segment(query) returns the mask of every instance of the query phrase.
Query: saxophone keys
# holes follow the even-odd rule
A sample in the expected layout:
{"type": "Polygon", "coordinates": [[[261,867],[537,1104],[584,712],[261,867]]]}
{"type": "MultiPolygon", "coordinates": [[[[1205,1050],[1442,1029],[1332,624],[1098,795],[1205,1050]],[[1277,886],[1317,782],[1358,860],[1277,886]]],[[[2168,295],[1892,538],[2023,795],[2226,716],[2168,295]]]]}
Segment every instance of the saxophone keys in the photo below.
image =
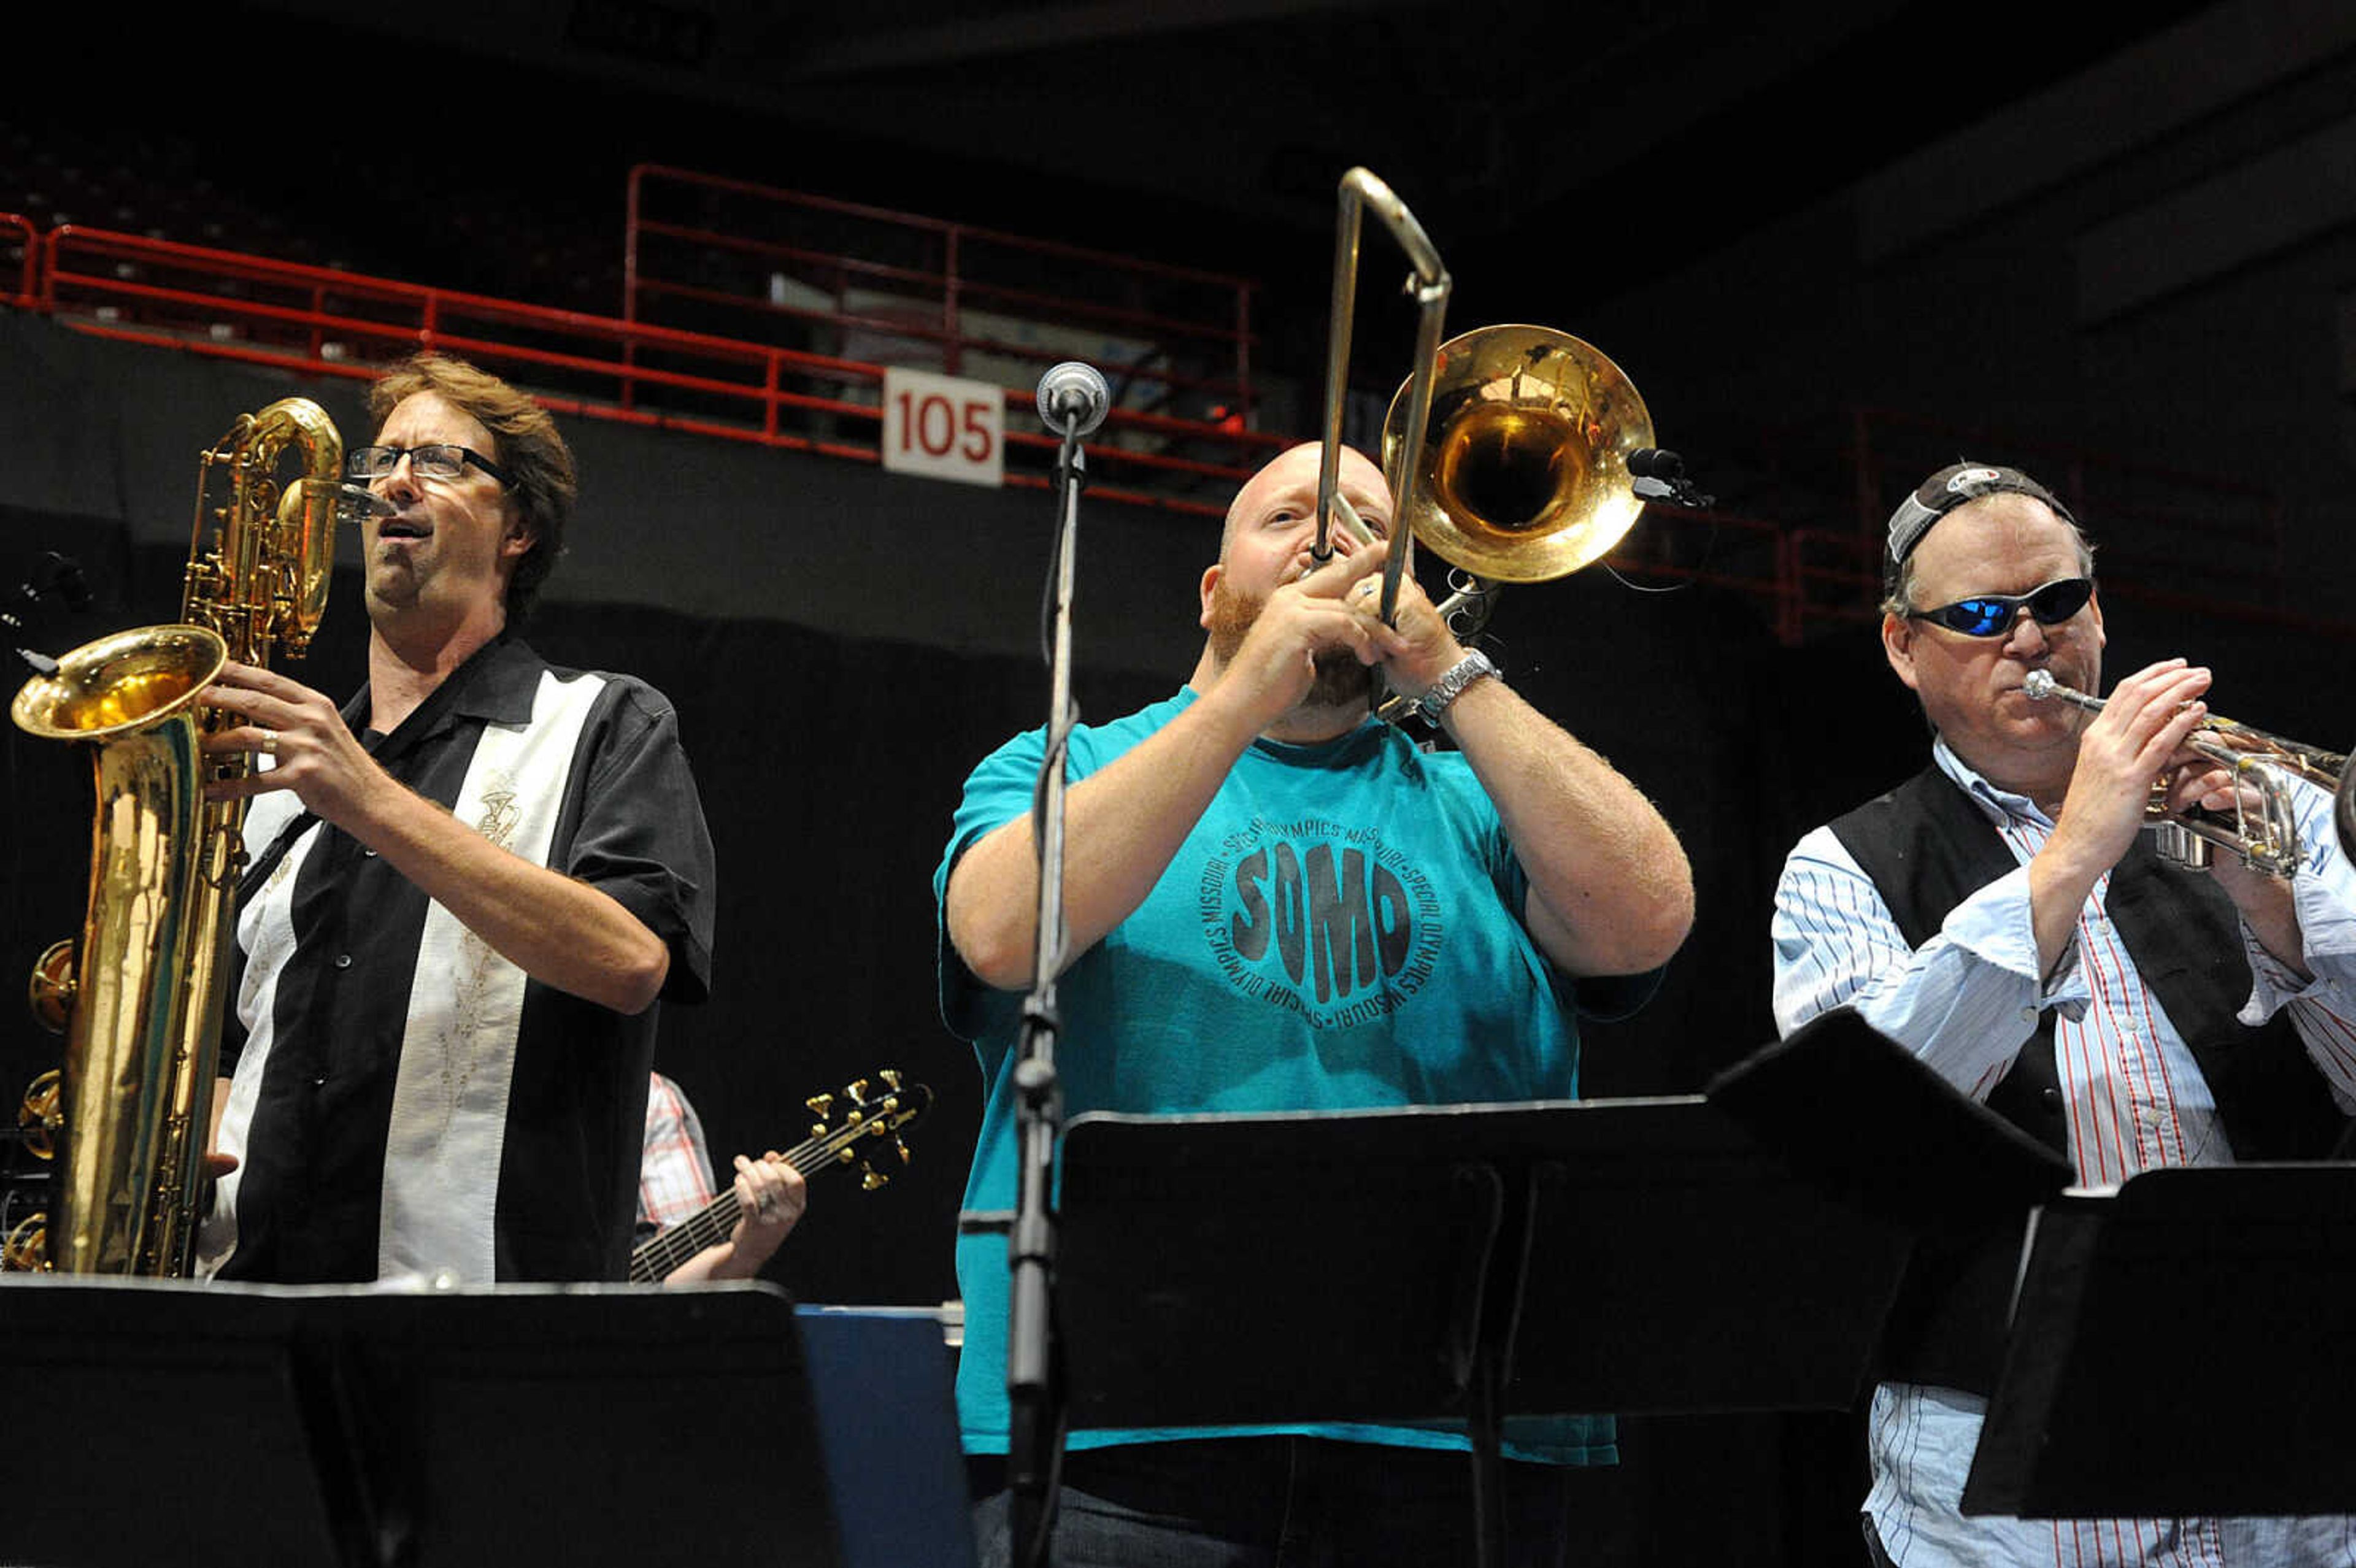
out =
{"type": "Polygon", "coordinates": [[[37,959],[28,982],[28,1003],[37,1023],[52,1034],[64,1034],[78,990],[76,942],[70,938],[52,943],[37,959]]]}

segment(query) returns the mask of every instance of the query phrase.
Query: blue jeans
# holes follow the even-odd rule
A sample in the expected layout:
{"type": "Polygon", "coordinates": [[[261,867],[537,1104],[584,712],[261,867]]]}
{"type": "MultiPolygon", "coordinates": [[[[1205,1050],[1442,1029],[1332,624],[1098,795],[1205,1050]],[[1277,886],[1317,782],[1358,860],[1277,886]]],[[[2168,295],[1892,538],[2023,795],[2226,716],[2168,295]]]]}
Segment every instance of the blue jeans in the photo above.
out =
{"type": "MultiPolygon", "coordinates": [[[[1075,1452],[1066,1456],[1053,1558],[1058,1568],[1356,1568],[1362,1564],[1471,1565],[1477,1558],[1469,1455],[1280,1436],[1144,1444],[1075,1452]]],[[[1569,1471],[1565,1467],[1508,1461],[1502,1488],[1508,1563],[1515,1568],[1560,1568],[1569,1561],[1569,1471]]],[[[1001,1461],[975,1458],[975,1526],[980,1568],[1009,1568],[1009,1500],[1001,1461]]]]}

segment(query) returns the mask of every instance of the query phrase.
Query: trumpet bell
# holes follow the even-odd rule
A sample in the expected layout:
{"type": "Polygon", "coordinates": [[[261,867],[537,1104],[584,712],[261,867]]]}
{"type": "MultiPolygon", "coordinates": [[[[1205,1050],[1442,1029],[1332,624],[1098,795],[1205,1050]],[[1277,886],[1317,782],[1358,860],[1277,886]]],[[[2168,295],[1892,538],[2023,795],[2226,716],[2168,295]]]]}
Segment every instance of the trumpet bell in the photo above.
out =
{"type": "MultiPolygon", "coordinates": [[[[1655,443],[1650,414],[1632,381],[1603,352],[1568,334],[1537,325],[1502,324],[1461,335],[1440,347],[1428,432],[1405,485],[1413,496],[1405,519],[1413,536],[1447,562],[1480,577],[1501,582],[1537,582],[1566,575],[1609,553],[1643,514],[1627,466],[1629,453],[1655,443]]],[[[1403,386],[1389,409],[1384,433],[1384,467],[1390,470],[1408,417],[1408,389],[1403,386]]]]}

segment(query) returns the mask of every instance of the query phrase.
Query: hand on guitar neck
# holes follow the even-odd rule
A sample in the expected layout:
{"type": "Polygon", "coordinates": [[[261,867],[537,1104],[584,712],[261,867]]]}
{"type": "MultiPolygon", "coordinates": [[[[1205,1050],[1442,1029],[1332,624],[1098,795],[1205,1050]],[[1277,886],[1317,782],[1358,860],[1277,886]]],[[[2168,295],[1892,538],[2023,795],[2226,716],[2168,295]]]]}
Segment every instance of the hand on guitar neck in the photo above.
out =
{"type": "Polygon", "coordinates": [[[701,1249],[662,1277],[665,1285],[754,1277],[782,1243],[806,1209],[808,1196],[806,1179],[782,1154],[771,1149],[757,1162],[739,1154],[734,1159],[735,1176],[731,1191],[721,1202],[733,1199],[736,1213],[725,1238],[701,1249]]]}
{"type": "Polygon", "coordinates": [[[874,1190],[889,1183],[888,1171],[875,1169],[871,1155],[887,1151],[904,1164],[910,1157],[901,1133],[930,1107],[931,1093],[923,1083],[907,1083],[895,1069],[881,1069],[871,1078],[855,1079],[837,1093],[816,1095],[805,1103],[817,1118],[807,1139],[782,1154],[772,1149],[758,1163],[737,1156],[735,1182],[701,1211],[640,1244],[632,1254],[627,1277],[634,1284],[675,1284],[753,1276],[776,1250],[807,1206],[805,1174],[823,1169],[856,1170],[864,1189],[874,1190]]]}

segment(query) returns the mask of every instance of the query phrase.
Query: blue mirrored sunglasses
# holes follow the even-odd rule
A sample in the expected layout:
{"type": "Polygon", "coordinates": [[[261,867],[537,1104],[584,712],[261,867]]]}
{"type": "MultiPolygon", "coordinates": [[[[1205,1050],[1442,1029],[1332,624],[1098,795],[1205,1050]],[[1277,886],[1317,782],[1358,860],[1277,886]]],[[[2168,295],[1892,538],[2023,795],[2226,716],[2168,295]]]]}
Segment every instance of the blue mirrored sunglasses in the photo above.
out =
{"type": "Polygon", "coordinates": [[[2019,612],[2025,606],[2040,626],[2057,625],[2071,619],[2088,603],[2096,587],[2092,578],[2079,577],[2051,581],[2022,595],[1981,595],[1965,598],[1936,608],[1911,613],[1910,618],[1924,620],[1969,636],[1985,637],[2007,635],[2016,623],[2019,612]]]}

